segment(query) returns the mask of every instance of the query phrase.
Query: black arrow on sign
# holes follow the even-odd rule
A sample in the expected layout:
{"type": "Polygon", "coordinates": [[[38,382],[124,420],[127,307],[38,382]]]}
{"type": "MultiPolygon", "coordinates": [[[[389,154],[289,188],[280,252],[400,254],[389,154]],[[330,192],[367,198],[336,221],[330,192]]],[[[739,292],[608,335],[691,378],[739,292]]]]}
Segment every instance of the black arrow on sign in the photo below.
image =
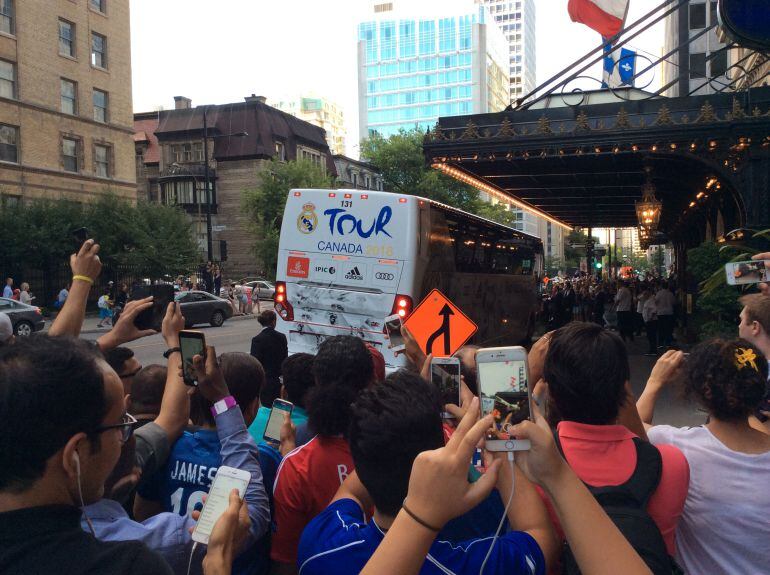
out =
{"type": "Polygon", "coordinates": [[[447,303],[439,313],[439,315],[443,316],[443,321],[441,327],[430,336],[426,344],[426,353],[431,355],[434,343],[442,334],[444,337],[444,354],[448,356],[451,352],[450,327],[450,316],[454,315],[454,313],[447,303]]]}

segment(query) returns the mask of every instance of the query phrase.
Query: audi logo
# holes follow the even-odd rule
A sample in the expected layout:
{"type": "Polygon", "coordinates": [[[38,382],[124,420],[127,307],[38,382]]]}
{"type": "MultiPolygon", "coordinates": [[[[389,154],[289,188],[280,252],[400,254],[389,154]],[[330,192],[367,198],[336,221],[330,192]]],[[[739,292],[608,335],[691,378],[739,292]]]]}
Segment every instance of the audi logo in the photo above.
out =
{"type": "Polygon", "coordinates": [[[375,278],[379,280],[391,281],[395,278],[394,274],[381,272],[379,272],[375,274],[375,278]]]}

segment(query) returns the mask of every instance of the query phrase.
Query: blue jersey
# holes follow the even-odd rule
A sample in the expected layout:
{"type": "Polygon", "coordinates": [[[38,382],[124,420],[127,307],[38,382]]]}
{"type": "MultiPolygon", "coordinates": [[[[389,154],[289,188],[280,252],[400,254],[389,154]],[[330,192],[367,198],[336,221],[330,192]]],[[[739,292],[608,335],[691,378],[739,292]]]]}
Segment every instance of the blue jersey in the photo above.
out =
{"type": "MultiPolygon", "coordinates": [[[[331,504],[308,524],[302,534],[299,545],[297,565],[302,575],[355,575],[362,570],[384,537],[383,531],[372,521],[365,523],[365,516],[359,505],[351,499],[341,499],[331,504]]],[[[529,534],[514,531],[501,536],[497,541],[485,569],[485,575],[545,575],[545,560],[539,545],[529,534]]],[[[477,575],[493,537],[468,540],[456,545],[450,542],[438,540],[432,544],[420,571],[420,575],[470,574],[477,575]]]]}
{"type": "Polygon", "coordinates": [[[196,429],[185,431],[173,446],[165,467],[160,469],[149,481],[140,487],[138,492],[143,498],[161,503],[165,511],[185,515],[202,506],[203,496],[208,493],[211,484],[221,463],[220,442],[216,430],[196,429]]]}

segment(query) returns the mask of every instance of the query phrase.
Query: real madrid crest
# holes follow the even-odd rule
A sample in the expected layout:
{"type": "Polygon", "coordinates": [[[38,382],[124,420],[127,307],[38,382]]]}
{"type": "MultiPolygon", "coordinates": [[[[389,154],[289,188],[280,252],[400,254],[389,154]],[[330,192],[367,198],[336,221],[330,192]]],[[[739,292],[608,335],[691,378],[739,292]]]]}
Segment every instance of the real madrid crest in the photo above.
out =
{"type": "Polygon", "coordinates": [[[302,206],[302,211],[297,219],[297,230],[304,234],[310,234],[314,232],[317,226],[318,220],[315,211],[315,205],[311,203],[307,203],[302,206]]]}

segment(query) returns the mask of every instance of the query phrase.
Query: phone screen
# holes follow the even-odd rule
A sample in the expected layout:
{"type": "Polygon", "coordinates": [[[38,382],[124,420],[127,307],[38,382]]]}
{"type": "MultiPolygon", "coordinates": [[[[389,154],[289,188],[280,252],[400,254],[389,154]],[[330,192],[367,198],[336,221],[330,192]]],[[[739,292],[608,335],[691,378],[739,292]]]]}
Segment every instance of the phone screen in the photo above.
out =
{"type": "Polygon", "coordinates": [[[203,355],[205,346],[205,341],[202,334],[186,334],[183,330],[180,334],[180,346],[181,350],[184,382],[188,385],[195,385],[196,380],[193,368],[192,359],[195,355],[203,355]]]}
{"type": "Polygon", "coordinates": [[[214,526],[221,516],[226,510],[229,504],[229,497],[232,490],[237,489],[242,499],[250,478],[240,478],[221,473],[223,467],[220,467],[209,492],[199,519],[195,528],[193,536],[193,540],[207,543],[214,526]]]}
{"type": "Polygon", "coordinates": [[[431,363],[431,378],[434,385],[440,390],[442,405],[449,404],[459,405],[460,367],[459,362],[446,364],[438,363],[431,363]]]}
{"type": "Polygon", "coordinates": [[[742,285],[763,282],[770,280],[770,261],[760,260],[755,261],[733,262],[726,264],[726,272],[729,284],[742,285]]]}
{"type": "Polygon", "coordinates": [[[508,360],[510,361],[484,362],[478,362],[478,378],[482,416],[493,413],[495,424],[492,436],[492,429],[487,435],[487,439],[510,439],[509,427],[524,421],[530,417],[530,413],[526,364],[524,360],[508,360]]]}
{"type": "Polygon", "coordinates": [[[284,419],[283,414],[286,412],[291,413],[293,406],[291,403],[279,401],[274,401],[264,433],[264,438],[276,442],[280,442],[280,432],[284,419]]]}
{"type": "Polygon", "coordinates": [[[389,319],[385,325],[390,341],[389,347],[392,348],[404,347],[404,340],[401,331],[402,324],[401,319],[397,317],[398,318],[389,319]]]}

